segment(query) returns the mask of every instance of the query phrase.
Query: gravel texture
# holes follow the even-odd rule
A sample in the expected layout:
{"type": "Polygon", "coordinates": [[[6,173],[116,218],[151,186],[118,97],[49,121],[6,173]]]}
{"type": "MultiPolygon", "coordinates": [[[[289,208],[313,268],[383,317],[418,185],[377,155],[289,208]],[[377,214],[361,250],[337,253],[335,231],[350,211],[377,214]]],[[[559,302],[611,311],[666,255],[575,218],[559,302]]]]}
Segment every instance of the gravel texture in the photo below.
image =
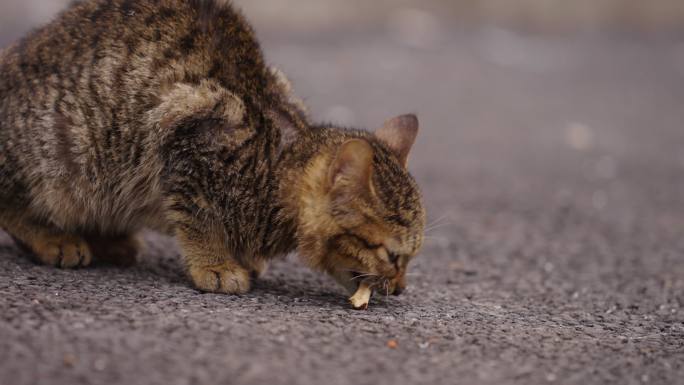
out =
{"type": "Polygon", "coordinates": [[[455,384],[678,384],[684,377],[684,47],[676,41],[647,41],[617,36],[544,38],[495,29],[457,29],[433,16],[407,16],[421,19],[415,31],[393,23],[363,33],[313,34],[263,33],[268,60],[282,67],[311,107],[313,117],[373,128],[392,115],[417,111],[423,127],[410,164],[423,189],[431,223],[428,241],[411,271],[409,291],[401,297],[373,297],[369,311],[351,311],[343,292],[327,278],[308,271],[293,258],[275,263],[250,294],[238,297],[198,293],[187,284],[174,240],[147,233],[148,246],[138,266],[128,269],[99,266],[70,272],[35,265],[4,235],[0,235],[0,385],[47,384],[455,384]]]}

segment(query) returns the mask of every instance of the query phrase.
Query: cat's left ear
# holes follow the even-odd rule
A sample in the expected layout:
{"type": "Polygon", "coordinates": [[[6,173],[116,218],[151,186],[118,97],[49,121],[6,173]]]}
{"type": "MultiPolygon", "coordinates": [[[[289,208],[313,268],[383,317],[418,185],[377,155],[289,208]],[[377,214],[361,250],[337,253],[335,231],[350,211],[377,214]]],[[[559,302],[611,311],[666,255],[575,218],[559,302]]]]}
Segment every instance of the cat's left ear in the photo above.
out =
{"type": "Polygon", "coordinates": [[[403,166],[406,167],[408,162],[408,156],[417,136],[419,129],[419,123],[415,114],[407,114],[396,117],[386,121],[382,127],[375,131],[375,136],[386,144],[395,154],[403,166]]]}
{"type": "Polygon", "coordinates": [[[335,157],[330,166],[328,173],[328,185],[332,188],[340,187],[347,188],[351,187],[353,191],[357,192],[366,191],[372,191],[371,183],[373,155],[373,150],[370,144],[366,141],[362,139],[350,139],[340,146],[335,157]]]}

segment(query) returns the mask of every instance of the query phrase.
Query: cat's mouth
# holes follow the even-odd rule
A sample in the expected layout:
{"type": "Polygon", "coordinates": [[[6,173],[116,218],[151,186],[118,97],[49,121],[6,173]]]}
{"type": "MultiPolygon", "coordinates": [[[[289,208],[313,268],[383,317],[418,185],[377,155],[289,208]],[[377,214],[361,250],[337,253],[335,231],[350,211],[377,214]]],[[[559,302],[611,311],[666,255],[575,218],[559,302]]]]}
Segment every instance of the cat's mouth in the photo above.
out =
{"type": "Polygon", "coordinates": [[[402,287],[392,280],[390,279],[384,279],[372,274],[363,273],[355,271],[351,271],[351,280],[353,284],[351,286],[355,288],[352,297],[349,299],[353,307],[358,310],[366,310],[368,306],[371,297],[375,291],[385,292],[389,295],[399,295],[404,291],[404,287],[402,287]]]}

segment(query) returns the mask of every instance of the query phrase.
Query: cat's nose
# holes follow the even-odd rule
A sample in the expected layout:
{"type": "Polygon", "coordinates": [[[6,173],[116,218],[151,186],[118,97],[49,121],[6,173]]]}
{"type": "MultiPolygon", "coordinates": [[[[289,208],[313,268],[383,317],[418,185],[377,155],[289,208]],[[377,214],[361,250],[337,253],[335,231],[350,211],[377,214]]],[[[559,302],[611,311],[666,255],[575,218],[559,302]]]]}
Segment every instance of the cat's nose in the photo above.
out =
{"type": "Polygon", "coordinates": [[[396,296],[400,295],[405,291],[407,284],[406,285],[405,271],[401,272],[400,272],[393,282],[393,285],[394,289],[391,294],[396,296]]]}

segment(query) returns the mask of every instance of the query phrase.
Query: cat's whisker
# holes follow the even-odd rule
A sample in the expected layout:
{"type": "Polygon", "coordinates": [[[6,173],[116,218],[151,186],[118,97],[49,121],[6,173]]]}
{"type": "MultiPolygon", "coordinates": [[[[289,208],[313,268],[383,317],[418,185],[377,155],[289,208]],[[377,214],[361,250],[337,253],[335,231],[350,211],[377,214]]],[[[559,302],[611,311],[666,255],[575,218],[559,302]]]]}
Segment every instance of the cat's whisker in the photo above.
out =
{"type": "Polygon", "coordinates": [[[448,240],[448,238],[447,237],[437,236],[424,236],[423,238],[427,240],[448,240]]]}
{"type": "Polygon", "coordinates": [[[351,278],[350,277],[350,281],[353,281],[364,278],[373,278],[378,277],[377,275],[373,274],[364,274],[362,275],[355,276],[351,278]]]}
{"type": "Polygon", "coordinates": [[[431,236],[429,237],[425,237],[424,239],[425,243],[433,243],[444,244],[449,242],[449,240],[447,237],[431,236]]]}
{"type": "Polygon", "coordinates": [[[425,235],[426,234],[430,231],[453,224],[453,222],[443,222],[445,223],[436,224],[426,228],[424,231],[425,235]]]}
{"type": "Polygon", "coordinates": [[[431,222],[429,223],[432,224],[434,224],[432,223],[438,222],[442,220],[448,216],[448,214],[446,213],[444,214],[443,214],[439,217],[431,222]]]}
{"type": "Polygon", "coordinates": [[[354,273],[356,273],[366,275],[377,275],[374,273],[368,272],[356,270],[354,269],[340,269],[343,271],[354,273]]]}
{"type": "Polygon", "coordinates": [[[430,227],[435,225],[445,220],[448,220],[449,214],[443,214],[438,218],[427,224],[426,227],[430,227]]]}
{"type": "Polygon", "coordinates": [[[349,280],[353,280],[352,281],[360,278],[369,277],[378,277],[377,274],[373,274],[367,273],[369,274],[363,274],[355,276],[349,280]]]}

